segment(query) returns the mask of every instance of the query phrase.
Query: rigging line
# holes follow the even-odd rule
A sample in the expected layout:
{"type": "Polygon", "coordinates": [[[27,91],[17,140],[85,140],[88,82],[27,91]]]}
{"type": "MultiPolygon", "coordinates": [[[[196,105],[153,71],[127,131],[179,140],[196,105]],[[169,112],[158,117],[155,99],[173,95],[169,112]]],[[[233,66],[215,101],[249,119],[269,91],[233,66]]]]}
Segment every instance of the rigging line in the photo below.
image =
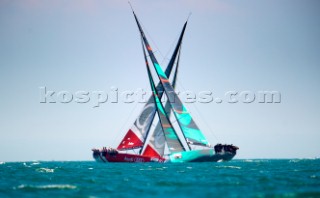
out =
{"type": "Polygon", "coordinates": [[[114,144],[116,140],[118,140],[119,137],[121,133],[124,129],[124,128],[127,124],[132,115],[138,104],[139,103],[135,102],[135,105],[131,112],[129,114],[125,122],[120,129],[120,133],[119,131],[116,136],[113,140],[112,143],[114,144]]]}
{"type": "MultiPolygon", "coordinates": [[[[197,104],[192,103],[194,108],[195,108],[198,114],[205,124],[209,129],[210,133],[214,136],[215,139],[216,137],[216,141],[217,139],[219,143],[220,142],[219,138],[216,136],[214,132],[210,126],[207,122],[205,118],[203,117],[196,105],[197,104]]],[[[179,86],[181,86],[184,91],[186,91],[186,90],[178,80],[179,86]]]]}
{"type": "Polygon", "coordinates": [[[164,59],[164,57],[157,45],[154,41],[149,33],[141,21],[139,20],[140,23],[146,33],[157,50],[153,52],[159,52],[160,56],[164,59]]]}
{"type": "MultiPolygon", "coordinates": [[[[178,39],[180,35],[178,34],[175,39],[172,43],[164,58],[161,63],[162,66],[162,64],[166,58],[168,61],[167,57],[169,53],[172,49],[174,45],[178,39]]],[[[183,45],[183,41],[182,39],[179,49],[179,53],[181,53],[182,43],[183,45]]],[[[190,12],[187,18],[187,22],[192,14],[192,12],[190,12]]],[[[175,64],[177,64],[178,60],[175,60],[175,64]]]]}
{"type": "Polygon", "coordinates": [[[165,55],[162,61],[161,62],[161,66],[163,64],[165,60],[171,60],[167,58],[169,54],[172,50],[175,45],[176,42],[179,38],[180,34],[177,34],[176,38],[175,39],[171,44],[170,48],[169,49],[165,55]]]}
{"type": "Polygon", "coordinates": [[[216,141],[217,139],[219,143],[220,142],[219,138],[215,135],[210,125],[209,125],[204,117],[203,115],[202,117],[202,115],[198,109],[198,108],[195,103],[194,106],[198,114],[201,118],[202,121],[206,124],[209,129],[210,133],[216,138],[216,141]]]}
{"type": "MultiPolygon", "coordinates": [[[[178,34],[175,39],[172,43],[169,49],[169,52],[168,50],[164,58],[161,63],[161,66],[165,60],[165,59],[169,60],[170,59],[167,59],[167,55],[168,57],[169,53],[172,49],[174,45],[178,39],[179,38],[179,34],[178,34]]],[[[192,14],[192,12],[190,12],[187,18],[187,22],[192,14]]],[[[181,43],[180,50],[182,46],[182,41],[181,43]]]]}
{"type": "MultiPolygon", "coordinates": [[[[174,45],[178,39],[180,35],[178,34],[175,39],[172,43],[164,58],[165,58],[165,59],[170,60],[168,59],[167,58],[167,57],[169,53],[172,49],[174,45]]],[[[192,12],[190,12],[187,18],[187,21],[189,21],[189,19],[192,14],[192,12]]],[[[180,52],[182,47],[183,41],[182,39],[181,44],[179,50],[180,52]]],[[[161,66],[164,61],[164,59],[163,60],[161,63],[161,66]]],[[[177,63],[177,60],[176,61],[177,63]]]]}
{"type": "MultiPolygon", "coordinates": [[[[147,30],[141,21],[139,19],[140,24],[143,28],[147,34],[148,36],[151,40],[151,41],[154,45],[157,50],[158,52],[159,50],[159,53],[162,57],[163,58],[165,57],[163,55],[156,44],[153,40],[151,36],[148,32],[147,30]]],[[[129,4],[131,8],[132,12],[134,12],[132,5],[130,1],[128,1],[129,4]]]]}
{"type": "Polygon", "coordinates": [[[128,1],[128,4],[130,5],[132,12],[133,10],[133,8],[130,1],[128,1]]]}
{"type": "MultiPolygon", "coordinates": [[[[174,45],[179,38],[180,34],[177,34],[177,35],[175,39],[172,43],[164,58],[161,63],[162,66],[162,64],[166,58],[168,61],[169,59],[167,59],[168,54],[169,56],[169,52],[171,52],[171,51],[174,46],[174,45]]],[[[190,12],[187,18],[187,22],[189,19],[192,14],[192,12],[190,12]]],[[[178,50],[181,50],[183,41],[181,41],[180,49],[178,50]]],[[[177,60],[176,61],[177,63],[177,60]]]]}
{"type": "Polygon", "coordinates": [[[187,22],[192,14],[192,12],[190,12],[188,16],[187,20],[187,22]]]}

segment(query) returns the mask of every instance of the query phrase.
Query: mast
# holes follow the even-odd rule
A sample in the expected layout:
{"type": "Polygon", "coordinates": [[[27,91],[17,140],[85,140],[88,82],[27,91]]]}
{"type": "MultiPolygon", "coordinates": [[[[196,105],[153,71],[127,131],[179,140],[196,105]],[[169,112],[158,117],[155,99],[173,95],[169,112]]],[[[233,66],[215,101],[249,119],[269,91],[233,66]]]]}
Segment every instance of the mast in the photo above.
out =
{"type": "MultiPolygon", "coordinates": [[[[191,144],[205,146],[210,146],[210,145],[205,137],[194,121],[190,114],[188,112],[186,108],[182,103],[180,99],[175,92],[167,76],[163,71],[161,67],[156,59],[143,31],[139,22],[134,12],[133,12],[135,19],[147,50],[151,60],[153,64],[159,79],[169,100],[171,108],[172,108],[175,116],[178,122],[180,128],[185,137],[187,144],[191,144]]],[[[185,25],[188,23],[186,21],[185,25]]]]}
{"type": "MultiPolygon", "coordinates": [[[[135,121],[122,140],[117,148],[119,150],[126,150],[139,148],[144,147],[147,138],[156,112],[156,107],[154,103],[154,100],[152,96],[150,96],[141,112],[135,121]]],[[[177,44],[171,58],[165,71],[166,75],[169,76],[172,72],[174,64],[175,61],[180,48],[181,43],[183,38],[186,26],[186,24],[185,23],[182,30],[177,44]]],[[[160,101],[163,95],[164,90],[160,82],[157,86],[156,88],[159,94],[160,101]]],[[[140,155],[142,150],[141,148],[140,153],[140,155]]]]}
{"type": "Polygon", "coordinates": [[[142,41],[142,45],[144,57],[145,58],[146,66],[150,83],[153,94],[154,101],[156,105],[157,112],[159,117],[159,121],[161,124],[170,152],[178,152],[185,151],[185,149],[183,145],[178,137],[176,132],[172,125],[172,124],[167,113],[160,100],[158,96],[158,92],[154,84],[150,70],[144,47],[143,44],[143,40],[140,41],[142,41]]]}
{"type": "MultiPolygon", "coordinates": [[[[160,124],[160,119],[157,123],[157,124],[148,143],[145,143],[145,145],[142,154],[148,156],[157,156],[157,157],[165,155],[164,154],[164,152],[165,138],[161,123],[160,124]]],[[[173,87],[175,88],[177,77],[178,72],[181,48],[181,44],[178,46],[180,46],[176,64],[173,78],[173,87]]],[[[170,119],[171,112],[171,108],[169,102],[170,101],[166,101],[165,106],[164,108],[166,113],[168,114],[168,118],[170,119]]],[[[170,63],[172,63],[173,64],[175,62],[170,61],[170,63]]]]}

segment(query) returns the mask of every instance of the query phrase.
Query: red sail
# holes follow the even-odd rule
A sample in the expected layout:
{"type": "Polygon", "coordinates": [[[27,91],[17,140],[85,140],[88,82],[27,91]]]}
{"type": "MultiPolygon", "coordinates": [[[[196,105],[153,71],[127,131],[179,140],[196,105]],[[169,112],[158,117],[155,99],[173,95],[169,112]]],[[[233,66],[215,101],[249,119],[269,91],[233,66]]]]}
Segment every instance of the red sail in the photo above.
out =
{"type": "Polygon", "coordinates": [[[157,151],[150,146],[150,144],[148,144],[143,154],[143,156],[155,157],[160,158],[161,158],[161,157],[157,151]]]}
{"type": "Polygon", "coordinates": [[[125,136],[122,141],[119,145],[117,149],[120,150],[130,149],[134,148],[138,148],[143,146],[143,141],[130,129],[125,136]]]}

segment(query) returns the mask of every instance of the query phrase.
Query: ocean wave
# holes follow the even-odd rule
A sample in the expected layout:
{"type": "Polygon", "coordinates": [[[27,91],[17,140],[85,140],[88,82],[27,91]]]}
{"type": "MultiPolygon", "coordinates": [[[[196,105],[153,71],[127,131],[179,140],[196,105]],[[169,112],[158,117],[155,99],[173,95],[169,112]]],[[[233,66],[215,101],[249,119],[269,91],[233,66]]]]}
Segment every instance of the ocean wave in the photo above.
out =
{"type": "Polygon", "coordinates": [[[149,168],[147,168],[145,169],[142,168],[138,170],[143,171],[151,171],[155,169],[149,168]]]}
{"type": "Polygon", "coordinates": [[[23,164],[25,167],[32,167],[28,165],[27,165],[26,161],[25,163],[24,161],[23,164]]]}
{"type": "Polygon", "coordinates": [[[255,163],[269,162],[271,160],[267,159],[245,159],[240,161],[243,161],[241,162],[255,163]]]}
{"type": "Polygon", "coordinates": [[[314,178],[314,179],[318,177],[315,175],[311,175],[310,178],[314,178]]]}
{"type": "Polygon", "coordinates": [[[33,163],[30,164],[32,165],[39,165],[41,163],[37,162],[33,162],[33,163]]]}
{"type": "Polygon", "coordinates": [[[44,168],[39,168],[35,170],[38,172],[42,172],[49,173],[53,173],[54,171],[54,169],[44,168]]]}
{"type": "Polygon", "coordinates": [[[77,187],[77,186],[66,184],[52,184],[48,185],[20,185],[17,187],[13,189],[41,189],[45,190],[46,189],[76,189],[77,187]]]}
{"type": "Polygon", "coordinates": [[[290,162],[288,163],[297,163],[301,161],[303,161],[303,159],[293,159],[288,161],[290,162]]]}
{"type": "Polygon", "coordinates": [[[307,161],[319,160],[319,158],[315,157],[313,158],[301,158],[291,159],[290,158],[289,163],[297,163],[307,161]]]}
{"type": "Polygon", "coordinates": [[[142,168],[138,170],[143,171],[151,171],[160,170],[164,170],[164,168],[159,167],[155,167],[153,168],[149,167],[147,168],[142,168]]]}
{"type": "Polygon", "coordinates": [[[0,165],[4,165],[6,163],[4,162],[0,162],[0,165]]]}
{"type": "Polygon", "coordinates": [[[216,166],[214,167],[221,168],[226,168],[237,169],[241,169],[241,167],[235,166],[216,166]]]}

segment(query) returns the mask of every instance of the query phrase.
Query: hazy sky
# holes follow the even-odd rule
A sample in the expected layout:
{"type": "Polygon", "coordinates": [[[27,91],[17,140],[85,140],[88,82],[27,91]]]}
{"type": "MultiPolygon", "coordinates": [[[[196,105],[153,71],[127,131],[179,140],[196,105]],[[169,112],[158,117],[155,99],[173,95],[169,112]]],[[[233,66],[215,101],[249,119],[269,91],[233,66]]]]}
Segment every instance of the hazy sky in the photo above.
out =
{"type": "MultiPolygon", "coordinates": [[[[196,103],[186,105],[205,135],[211,143],[231,143],[241,147],[236,158],[307,158],[320,156],[320,53],[320,1],[289,0],[277,1],[273,0],[251,1],[181,0],[159,1],[133,0],[131,1],[153,47],[160,62],[164,61],[165,65],[179,34],[183,24],[192,11],[183,43],[177,89],[181,91],[188,90],[195,92],[206,90],[212,91],[214,96],[222,98],[227,91],[250,91],[254,93],[261,91],[279,91],[281,95],[281,103],[260,103],[256,101],[249,104],[241,102],[231,104],[223,101],[220,105],[214,102],[207,104],[196,103]]],[[[105,146],[116,147],[142,108],[142,104],[133,103],[129,104],[107,102],[93,109],[95,96],[87,103],[81,104],[74,101],[67,103],[40,103],[40,86],[52,91],[66,91],[74,94],[77,91],[103,91],[110,92],[112,87],[117,87],[119,91],[143,89],[150,90],[142,54],[139,34],[127,0],[75,0],[71,1],[27,0],[0,0],[0,161],[49,160],[92,160],[90,148],[105,146]]]]}

